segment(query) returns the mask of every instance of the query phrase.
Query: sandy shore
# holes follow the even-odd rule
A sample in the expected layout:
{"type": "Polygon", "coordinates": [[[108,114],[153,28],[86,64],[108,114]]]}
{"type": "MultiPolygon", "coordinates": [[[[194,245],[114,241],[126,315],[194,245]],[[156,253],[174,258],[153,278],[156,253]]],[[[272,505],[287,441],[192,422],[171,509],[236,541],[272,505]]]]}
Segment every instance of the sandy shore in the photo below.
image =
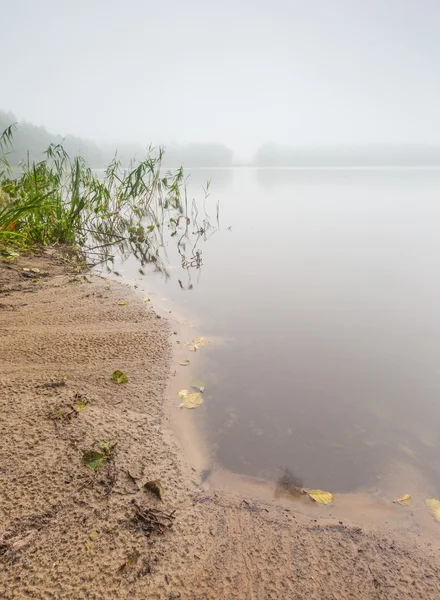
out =
{"type": "Polygon", "coordinates": [[[63,600],[162,599],[346,599],[440,598],[440,553],[436,535],[421,535],[402,527],[346,520],[317,504],[305,511],[292,502],[289,506],[261,502],[250,496],[206,488],[202,475],[189,465],[170,428],[170,402],[166,395],[172,361],[173,332],[166,321],[125,286],[96,277],[66,274],[65,266],[54,257],[17,258],[8,268],[0,262],[0,598],[6,600],[30,598],[63,600]],[[96,472],[82,463],[84,450],[99,449],[102,442],[118,442],[96,472]],[[148,533],[150,509],[160,510],[159,518],[166,526],[163,532],[148,533]],[[142,488],[146,481],[159,479],[164,489],[163,502],[142,488]],[[122,369],[129,377],[128,384],[114,384],[110,377],[114,369],[122,369]],[[40,269],[40,273],[23,272],[23,267],[40,269]],[[59,386],[46,386],[55,381],[65,382],[59,386]],[[160,513],[173,514],[170,522],[160,513]]]}

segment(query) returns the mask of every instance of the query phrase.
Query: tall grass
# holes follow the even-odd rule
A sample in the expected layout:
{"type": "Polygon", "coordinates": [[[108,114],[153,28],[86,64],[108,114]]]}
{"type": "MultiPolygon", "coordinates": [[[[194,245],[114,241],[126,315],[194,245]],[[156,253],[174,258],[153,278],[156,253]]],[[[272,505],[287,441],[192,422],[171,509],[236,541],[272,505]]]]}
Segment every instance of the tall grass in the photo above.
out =
{"type": "MultiPolygon", "coordinates": [[[[70,158],[61,145],[50,145],[40,162],[22,162],[18,173],[13,175],[6,157],[13,144],[14,126],[10,126],[0,137],[0,204],[0,245],[14,242],[29,246],[40,245],[67,244],[84,253],[91,264],[114,260],[115,255],[135,255],[143,265],[153,262],[160,269],[164,228],[176,239],[183,262],[188,260],[185,243],[190,227],[198,240],[211,226],[203,203],[202,225],[197,202],[189,205],[183,169],[165,173],[160,169],[164,150],[150,148],[144,160],[131,162],[128,168],[123,168],[116,156],[103,172],[97,174],[79,157],[70,158]]],[[[197,255],[192,247],[192,257],[197,255]]]]}

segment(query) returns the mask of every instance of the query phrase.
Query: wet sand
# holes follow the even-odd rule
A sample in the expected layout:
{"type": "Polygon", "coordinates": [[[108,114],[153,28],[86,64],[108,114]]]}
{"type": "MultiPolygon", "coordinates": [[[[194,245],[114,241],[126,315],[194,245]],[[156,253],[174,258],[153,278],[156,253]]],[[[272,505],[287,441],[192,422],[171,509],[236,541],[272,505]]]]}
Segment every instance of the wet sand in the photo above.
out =
{"type": "Polygon", "coordinates": [[[275,502],[265,485],[224,475],[217,484],[204,481],[202,450],[192,423],[204,413],[187,410],[179,421],[174,388],[180,384],[174,374],[176,329],[126,286],[94,276],[66,273],[66,267],[55,256],[21,258],[0,269],[0,593],[1,599],[167,599],[251,599],[440,598],[440,558],[436,525],[428,515],[423,521],[412,519],[412,510],[391,504],[349,511],[349,506],[359,507],[356,499],[341,495],[330,507],[280,496],[275,502]],[[148,536],[137,517],[137,506],[175,514],[172,528],[148,536]],[[100,448],[100,442],[117,442],[111,456],[96,472],[82,463],[83,451],[100,448]],[[163,502],[142,488],[146,481],[159,479],[164,489],[163,502]],[[129,377],[128,384],[114,384],[109,377],[115,369],[122,369],[129,377]],[[25,277],[22,268],[39,268],[39,272],[25,277]],[[73,407],[81,400],[85,406],[79,413],[73,407]],[[56,379],[65,385],[46,387],[56,379]]]}

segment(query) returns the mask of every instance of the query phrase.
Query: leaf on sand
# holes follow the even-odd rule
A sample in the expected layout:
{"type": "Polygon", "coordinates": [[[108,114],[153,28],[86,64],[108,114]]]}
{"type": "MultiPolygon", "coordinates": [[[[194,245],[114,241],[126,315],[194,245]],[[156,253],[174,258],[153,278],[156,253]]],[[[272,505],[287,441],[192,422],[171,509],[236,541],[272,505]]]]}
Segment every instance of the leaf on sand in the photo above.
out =
{"type": "Polygon", "coordinates": [[[203,397],[201,393],[197,392],[191,392],[188,390],[180,390],[179,395],[183,401],[179,406],[181,407],[185,407],[190,409],[195,408],[203,403],[203,397]]]}
{"type": "Polygon", "coordinates": [[[141,554],[137,551],[135,551],[130,554],[125,562],[119,567],[117,572],[119,573],[123,573],[129,570],[135,566],[141,554]]]}
{"type": "Polygon", "coordinates": [[[100,533],[95,530],[94,530],[89,533],[89,537],[91,540],[95,540],[98,539],[100,533]]]}
{"type": "Polygon", "coordinates": [[[40,273],[40,269],[38,268],[31,268],[30,271],[34,273],[40,273]]]}
{"type": "Polygon", "coordinates": [[[88,450],[83,453],[82,460],[83,464],[93,469],[97,469],[101,466],[104,459],[104,454],[100,452],[93,450],[88,450]]]}
{"type": "Polygon", "coordinates": [[[118,304],[120,306],[125,306],[126,304],[126,302],[124,301],[119,301],[118,304]]]}
{"type": "Polygon", "coordinates": [[[77,412],[79,412],[83,411],[86,407],[88,403],[88,399],[84,397],[85,398],[78,398],[73,405],[73,409],[77,412]]]}
{"type": "Polygon", "coordinates": [[[199,392],[203,392],[205,389],[205,383],[202,381],[198,379],[195,380],[190,383],[191,387],[199,392]]]}
{"type": "Polygon", "coordinates": [[[159,480],[151,480],[153,481],[149,481],[144,485],[144,489],[151,492],[152,493],[161,500],[163,499],[164,494],[164,490],[159,480]]]}
{"type": "Polygon", "coordinates": [[[143,300],[141,301],[145,302],[149,302],[150,300],[150,298],[145,297],[141,299],[143,300]]]}
{"type": "Polygon", "coordinates": [[[190,363],[191,362],[187,359],[183,360],[178,363],[183,366],[188,366],[190,363]]]}
{"type": "Polygon", "coordinates": [[[333,495],[329,492],[324,491],[320,490],[306,490],[307,494],[315,501],[321,504],[325,505],[330,504],[333,500],[333,495]]]}
{"type": "Polygon", "coordinates": [[[103,451],[106,458],[111,458],[113,449],[114,449],[118,442],[116,441],[104,442],[106,441],[102,441],[98,444],[103,451]]]}
{"type": "Polygon", "coordinates": [[[437,521],[440,521],[440,502],[438,499],[434,498],[428,498],[430,499],[426,499],[425,503],[428,509],[437,521]]]}
{"type": "Polygon", "coordinates": [[[412,504],[412,497],[408,494],[406,494],[394,500],[393,502],[405,506],[411,506],[412,504]]]}
{"type": "Polygon", "coordinates": [[[124,372],[120,370],[115,370],[117,371],[114,371],[111,377],[111,378],[114,382],[119,384],[128,382],[128,377],[124,372]]]}

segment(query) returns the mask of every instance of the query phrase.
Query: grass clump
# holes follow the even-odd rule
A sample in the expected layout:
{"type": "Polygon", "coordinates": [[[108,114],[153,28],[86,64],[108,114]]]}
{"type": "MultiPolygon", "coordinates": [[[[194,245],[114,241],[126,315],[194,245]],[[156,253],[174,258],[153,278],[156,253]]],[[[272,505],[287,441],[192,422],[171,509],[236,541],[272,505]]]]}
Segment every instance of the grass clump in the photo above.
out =
{"type": "Polygon", "coordinates": [[[163,246],[164,225],[172,238],[176,237],[182,260],[186,260],[184,239],[188,233],[190,223],[198,237],[205,234],[210,225],[204,216],[201,226],[196,222],[199,214],[196,204],[188,205],[183,168],[164,173],[161,167],[164,149],[149,149],[145,160],[132,162],[125,169],[116,156],[107,168],[98,172],[91,169],[80,156],[71,158],[61,145],[50,145],[39,162],[22,162],[17,172],[13,172],[7,160],[8,152],[12,149],[15,126],[11,126],[0,135],[0,248],[43,246],[58,244],[67,245],[83,253],[90,265],[113,261],[117,254],[124,257],[131,254],[137,257],[143,266],[148,262],[162,268],[160,250],[163,246]]]}

